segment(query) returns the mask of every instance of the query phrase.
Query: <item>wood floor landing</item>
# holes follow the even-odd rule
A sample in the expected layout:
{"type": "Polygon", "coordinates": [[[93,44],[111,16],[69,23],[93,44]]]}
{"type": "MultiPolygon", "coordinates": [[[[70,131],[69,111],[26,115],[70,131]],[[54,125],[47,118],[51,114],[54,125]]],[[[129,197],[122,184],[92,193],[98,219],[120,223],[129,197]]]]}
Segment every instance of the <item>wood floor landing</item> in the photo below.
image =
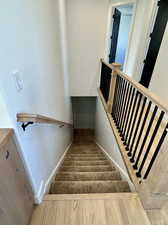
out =
{"type": "Polygon", "coordinates": [[[42,204],[35,209],[32,219],[31,225],[150,225],[148,218],[136,193],[113,193],[111,194],[91,194],[53,195],[47,195],[44,200],[42,204]]]}

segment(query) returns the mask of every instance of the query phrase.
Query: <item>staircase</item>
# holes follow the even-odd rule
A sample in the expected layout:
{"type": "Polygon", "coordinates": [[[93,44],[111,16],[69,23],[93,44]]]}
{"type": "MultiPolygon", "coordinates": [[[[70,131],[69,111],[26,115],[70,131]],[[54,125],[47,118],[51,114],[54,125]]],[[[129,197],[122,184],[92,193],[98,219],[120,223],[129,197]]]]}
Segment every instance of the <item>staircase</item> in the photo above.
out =
{"type": "Polygon", "coordinates": [[[106,157],[99,147],[95,144],[93,132],[89,130],[75,130],[74,141],[71,147],[65,157],[64,161],[55,178],[55,180],[52,184],[50,190],[50,194],[70,194],[103,193],[129,192],[131,191],[127,182],[122,180],[119,172],[111,162],[106,157]]]}

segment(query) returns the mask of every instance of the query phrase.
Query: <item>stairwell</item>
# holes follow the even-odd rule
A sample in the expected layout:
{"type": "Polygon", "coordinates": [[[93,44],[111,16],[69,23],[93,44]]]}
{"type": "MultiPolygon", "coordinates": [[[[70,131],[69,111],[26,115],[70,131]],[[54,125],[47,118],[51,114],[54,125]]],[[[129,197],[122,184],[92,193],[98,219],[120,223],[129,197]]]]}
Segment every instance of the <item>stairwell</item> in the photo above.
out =
{"type": "Polygon", "coordinates": [[[94,141],[94,133],[89,130],[82,130],[78,129],[74,131],[74,141],[67,154],[66,155],[61,167],[55,177],[55,181],[51,185],[50,194],[69,194],[104,193],[129,192],[131,191],[127,182],[123,181],[118,170],[111,161],[109,161],[105,155],[97,145],[94,141]]]}

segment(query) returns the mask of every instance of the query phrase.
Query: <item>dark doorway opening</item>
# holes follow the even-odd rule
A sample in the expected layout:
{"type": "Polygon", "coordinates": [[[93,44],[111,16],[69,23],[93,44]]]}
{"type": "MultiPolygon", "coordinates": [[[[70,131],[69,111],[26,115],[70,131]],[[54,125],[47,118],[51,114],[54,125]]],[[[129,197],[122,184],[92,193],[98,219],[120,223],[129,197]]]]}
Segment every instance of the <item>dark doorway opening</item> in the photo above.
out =
{"type": "Polygon", "coordinates": [[[162,0],[158,2],[159,9],[158,10],[156,19],[153,31],[150,36],[151,38],[147,54],[146,58],[144,61],[144,66],[143,71],[141,77],[140,83],[144,86],[148,88],[151,80],[152,75],[155,65],[156,61],[159,51],[163,37],[167,23],[168,19],[168,0],[162,0]]]}
{"type": "Polygon", "coordinates": [[[113,23],[112,28],[112,33],[110,42],[109,57],[109,62],[110,64],[114,62],[121,64],[123,69],[123,67],[125,62],[126,54],[128,48],[129,42],[129,38],[131,27],[133,11],[133,4],[127,4],[116,7],[114,10],[114,14],[112,19],[113,23]]]}
{"type": "Polygon", "coordinates": [[[116,53],[117,47],[118,38],[119,30],[121,15],[121,12],[117,9],[115,8],[114,14],[113,17],[114,21],[113,22],[113,27],[111,39],[111,46],[109,58],[109,62],[110,64],[114,62],[115,62],[116,53]]]}

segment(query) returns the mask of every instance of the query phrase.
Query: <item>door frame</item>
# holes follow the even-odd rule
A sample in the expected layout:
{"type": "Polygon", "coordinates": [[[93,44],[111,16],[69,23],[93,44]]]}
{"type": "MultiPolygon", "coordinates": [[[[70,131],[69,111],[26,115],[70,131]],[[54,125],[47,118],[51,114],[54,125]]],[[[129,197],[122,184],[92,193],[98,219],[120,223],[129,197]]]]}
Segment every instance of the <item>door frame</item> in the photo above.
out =
{"type": "Polygon", "coordinates": [[[123,70],[125,73],[125,70],[128,58],[128,54],[131,41],[132,33],[134,25],[136,13],[137,4],[136,0],[132,0],[124,1],[124,0],[119,3],[110,3],[109,5],[107,21],[106,37],[105,46],[105,59],[108,63],[110,50],[111,44],[111,39],[110,39],[113,28],[113,22],[112,17],[114,13],[115,8],[121,6],[131,4],[133,4],[133,11],[131,24],[130,29],[128,41],[128,45],[125,56],[125,61],[123,66],[123,70]]]}
{"type": "MultiPolygon", "coordinates": [[[[156,16],[157,18],[158,7],[159,9],[158,4],[158,0],[154,0],[153,6],[152,9],[151,16],[149,25],[148,30],[144,38],[145,40],[145,44],[143,48],[143,55],[141,55],[139,60],[140,60],[139,62],[140,68],[138,72],[139,73],[138,75],[139,79],[138,81],[142,80],[141,79],[142,74],[144,66],[144,60],[146,59],[149,48],[150,42],[151,40],[150,35],[152,32],[155,24],[156,16]]],[[[152,81],[152,76],[151,79],[152,81]]],[[[150,83],[149,86],[150,88],[150,83]]]]}

